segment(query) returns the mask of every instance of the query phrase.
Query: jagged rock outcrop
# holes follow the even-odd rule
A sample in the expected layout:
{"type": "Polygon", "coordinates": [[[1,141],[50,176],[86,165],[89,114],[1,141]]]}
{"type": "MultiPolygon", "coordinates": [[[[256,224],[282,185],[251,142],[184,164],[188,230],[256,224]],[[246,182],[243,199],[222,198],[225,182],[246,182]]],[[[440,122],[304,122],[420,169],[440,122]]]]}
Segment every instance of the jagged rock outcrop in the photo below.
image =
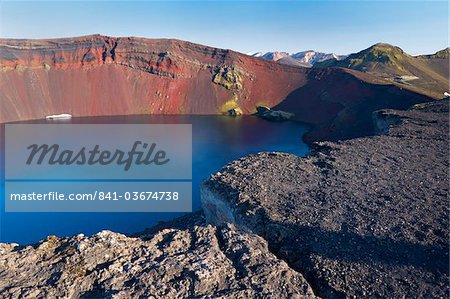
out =
{"type": "Polygon", "coordinates": [[[217,225],[229,222],[258,234],[267,240],[273,252],[306,277],[318,295],[327,298],[441,298],[446,297],[449,291],[449,230],[448,226],[449,166],[449,101],[418,105],[409,111],[384,110],[374,114],[374,118],[384,135],[355,139],[337,143],[325,142],[313,144],[313,154],[304,158],[282,153],[262,153],[237,160],[229,164],[205,182],[202,191],[202,203],[208,221],[217,225]]]}
{"type": "Polygon", "coordinates": [[[221,67],[216,70],[213,78],[213,82],[224,87],[229,90],[233,90],[237,91],[241,89],[242,89],[242,78],[243,72],[235,68],[224,66],[226,67],[221,67]]]}
{"type": "Polygon", "coordinates": [[[256,107],[257,111],[255,115],[261,118],[272,121],[283,121],[291,119],[295,116],[293,115],[295,114],[287,112],[278,110],[273,110],[267,107],[261,106],[256,107]]]}
{"type": "Polygon", "coordinates": [[[267,243],[261,237],[238,230],[230,225],[220,228],[205,224],[200,215],[196,214],[171,223],[168,228],[148,232],[135,237],[129,237],[108,231],[103,231],[91,237],[80,235],[68,238],[49,237],[35,245],[22,247],[15,244],[0,244],[0,297],[5,298],[251,298],[315,298],[312,290],[301,274],[289,268],[285,262],[278,259],[269,251],[267,243]]]}
{"type": "Polygon", "coordinates": [[[241,109],[238,107],[234,108],[233,108],[227,111],[227,115],[232,116],[234,117],[239,116],[243,114],[241,109]]]}

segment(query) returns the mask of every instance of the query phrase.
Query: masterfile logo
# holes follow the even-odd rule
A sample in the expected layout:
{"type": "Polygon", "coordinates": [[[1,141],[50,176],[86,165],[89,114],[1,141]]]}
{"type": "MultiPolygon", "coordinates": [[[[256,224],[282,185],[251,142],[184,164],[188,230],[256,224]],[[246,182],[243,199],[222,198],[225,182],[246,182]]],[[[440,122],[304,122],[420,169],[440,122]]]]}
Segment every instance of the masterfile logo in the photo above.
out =
{"type": "Polygon", "coordinates": [[[7,179],[127,179],[191,179],[192,173],[192,126],[188,124],[107,124],[6,124],[5,131],[5,174],[7,179]]]}
{"type": "Polygon", "coordinates": [[[67,149],[61,150],[58,144],[49,145],[47,144],[32,144],[26,148],[30,150],[30,154],[26,162],[27,165],[35,164],[40,165],[46,162],[49,165],[108,165],[114,163],[118,165],[123,165],[125,171],[128,171],[133,163],[137,165],[148,165],[153,164],[157,166],[166,164],[171,160],[166,157],[166,151],[162,150],[155,151],[157,144],[155,143],[150,144],[140,141],[135,141],[130,151],[126,152],[118,149],[112,151],[108,150],[100,150],[100,145],[96,145],[90,150],[83,146],[78,150],[73,150],[67,149]]]}
{"type": "Polygon", "coordinates": [[[192,210],[192,128],[190,124],[171,124],[167,125],[139,124],[134,125],[126,124],[96,125],[76,124],[5,124],[5,212],[188,212],[192,210]]]}

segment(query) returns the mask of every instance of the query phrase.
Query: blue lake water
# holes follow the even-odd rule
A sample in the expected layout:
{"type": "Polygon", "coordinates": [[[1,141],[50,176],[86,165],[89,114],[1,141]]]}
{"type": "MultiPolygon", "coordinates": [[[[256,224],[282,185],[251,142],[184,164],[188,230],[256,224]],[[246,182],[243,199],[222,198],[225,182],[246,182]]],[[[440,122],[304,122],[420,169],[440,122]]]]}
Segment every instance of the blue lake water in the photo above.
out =
{"type": "MultiPolygon", "coordinates": [[[[307,145],[302,141],[302,137],[309,128],[305,125],[294,121],[278,122],[271,122],[252,116],[244,116],[235,118],[224,116],[116,116],[112,117],[97,117],[75,118],[60,123],[113,123],[117,124],[126,123],[192,124],[193,142],[193,176],[192,180],[193,194],[193,211],[201,209],[200,200],[200,186],[202,181],[231,161],[246,155],[263,151],[272,151],[285,152],[303,156],[309,152],[307,145]]],[[[133,233],[141,231],[154,225],[159,221],[169,220],[184,214],[182,213],[39,213],[4,213],[4,185],[1,185],[0,242],[15,242],[21,244],[28,244],[37,242],[48,235],[67,236],[83,233],[89,235],[105,229],[123,233],[133,233]]],[[[46,120],[23,122],[26,123],[46,123],[46,120]]]]}

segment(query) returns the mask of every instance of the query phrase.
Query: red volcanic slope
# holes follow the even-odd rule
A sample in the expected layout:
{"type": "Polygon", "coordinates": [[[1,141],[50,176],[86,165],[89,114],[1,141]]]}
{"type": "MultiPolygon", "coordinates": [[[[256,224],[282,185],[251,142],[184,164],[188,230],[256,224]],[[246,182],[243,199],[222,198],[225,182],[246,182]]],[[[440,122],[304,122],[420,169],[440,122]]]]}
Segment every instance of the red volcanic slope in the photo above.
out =
{"type": "Polygon", "coordinates": [[[304,139],[308,142],[327,139],[331,140],[344,139],[363,136],[373,133],[373,112],[384,108],[404,110],[408,109],[415,104],[432,101],[433,99],[421,94],[415,93],[368,74],[341,68],[330,68],[326,69],[318,69],[307,74],[307,83],[293,92],[274,108],[295,113],[297,118],[314,126],[312,130],[305,135],[304,139]]]}
{"type": "Polygon", "coordinates": [[[96,35],[76,38],[48,40],[0,40],[0,122],[44,117],[49,114],[62,113],[69,113],[75,116],[139,114],[217,114],[238,105],[244,113],[253,113],[257,104],[271,106],[277,104],[291,92],[305,83],[305,75],[306,69],[283,66],[276,63],[253,58],[233,51],[213,48],[177,40],[164,39],[116,38],[96,35]],[[212,80],[219,74],[216,84],[212,80]]]}
{"type": "Polygon", "coordinates": [[[411,92],[368,74],[346,69],[310,69],[285,65],[252,57],[229,50],[217,49],[188,42],[169,39],[116,38],[98,35],[84,37],[48,40],[22,40],[0,39],[0,123],[19,120],[42,118],[49,114],[69,113],[76,116],[143,114],[220,114],[234,108],[247,114],[255,112],[257,105],[274,106],[296,113],[297,119],[314,125],[314,129],[309,136],[310,140],[345,138],[365,134],[371,130],[371,114],[375,109],[386,108],[404,109],[415,103],[430,101],[428,97],[411,92]]]}

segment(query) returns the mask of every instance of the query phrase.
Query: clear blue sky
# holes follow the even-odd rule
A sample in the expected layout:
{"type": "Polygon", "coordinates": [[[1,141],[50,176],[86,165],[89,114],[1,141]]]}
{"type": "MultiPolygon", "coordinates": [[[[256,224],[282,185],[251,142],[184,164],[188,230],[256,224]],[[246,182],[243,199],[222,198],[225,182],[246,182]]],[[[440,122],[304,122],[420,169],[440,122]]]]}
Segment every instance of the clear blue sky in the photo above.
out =
{"type": "Polygon", "coordinates": [[[281,51],[296,52],[308,49],[345,54],[358,51],[378,42],[385,42],[398,45],[411,54],[432,53],[448,46],[448,19],[449,9],[447,1],[286,1],[268,2],[245,1],[161,2],[151,1],[129,2],[84,1],[72,2],[63,1],[41,2],[0,1],[0,36],[6,38],[48,38],[84,35],[98,33],[114,36],[128,36],[176,38],[222,48],[228,48],[246,53],[260,51],[281,51]]]}

